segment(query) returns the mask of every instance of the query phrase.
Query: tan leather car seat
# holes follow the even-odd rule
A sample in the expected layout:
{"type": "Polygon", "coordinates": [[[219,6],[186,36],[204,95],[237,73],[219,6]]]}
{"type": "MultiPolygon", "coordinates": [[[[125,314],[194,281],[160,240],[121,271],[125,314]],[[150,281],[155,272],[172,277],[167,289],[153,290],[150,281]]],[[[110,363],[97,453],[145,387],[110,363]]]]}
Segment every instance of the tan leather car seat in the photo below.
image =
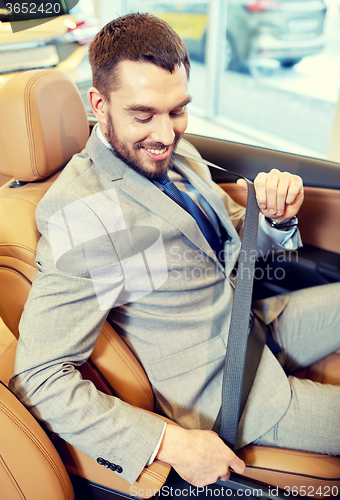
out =
{"type": "Polygon", "coordinates": [[[1,430],[0,449],[0,497],[7,500],[72,500],[74,496],[72,485],[62,460],[50,440],[37,422],[7,388],[0,382],[0,426],[1,430]]]}
{"type": "MultiPolygon", "coordinates": [[[[0,173],[12,179],[0,188],[0,316],[8,329],[18,338],[18,324],[33,280],[37,271],[34,261],[39,234],[36,227],[35,218],[36,206],[71,157],[83,149],[89,136],[89,128],[85,109],[77,87],[64,73],[54,70],[35,70],[19,74],[0,90],[0,173]]],[[[92,380],[99,389],[122,398],[130,404],[152,411],[154,407],[154,397],[145,373],[126,345],[106,322],[91,358],[82,369],[83,376],[92,380]]],[[[54,436],[53,441],[63,455],[62,459],[69,471],[86,479],[123,492],[129,492],[131,485],[114,473],[54,436]]],[[[157,460],[144,470],[136,484],[139,490],[152,491],[161,487],[168,475],[171,467],[157,460]]],[[[14,477],[26,467],[25,463],[29,458],[25,455],[25,460],[11,461],[11,473],[14,477]]],[[[11,407],[11,401],[18,403],[12,395],[6,395],[9,410],[15,414],[18,406],[11,407]]],[[[31,476],[32,487],[39,484],[37,478],[45,472],[36,470],[36,474],[31,476]]],[[[1,371],[2,379],[8,380],[10,373],[1,371]]],[[[15,438],[12,442],[17,443],[16,451],[20,450],[20,440],[15,438]]],[[[22,406],[21,411],[31,417],[22,406]]],[[[0,456],[2,453],[2,438],[0,444],[0,456]]],[[[54,496],[46,496],[50,500],[54,500],[54,496]]],[[[1,436],[4,432],[5,425],[1,430],[1,436]]],[[[27,497],[36,500],[35,496],[27,497]]]]}
{"type": "MultiPolygon", "coordinates": [[[[0,316],[13,334],[18,337],[18,323],[32,282],[36,273],[34,261],[37,242],[39,237],[34,218],[36,206],[59,172],[74,154],[83,149],[88,137],[88,124],[83,104],[78,91],[72,81],[63,73],[53,70],[36,70],[23,73],[14,77],[0,90],[0,115],[5,118],[0,123],[0,173],[12,177],[17,181],[6,183],[0,190],[0,316]]],[[[321,488],[315,496],[320,498],[340,487],[340,458],[257,446],[249,446],[240,451],[247,464],[247,471],[245,476],[273,487],[301,487],[321,488]]],[[[106,322],[91,357],[82,369],[83,376],[91,379],[99,389],[119,397],[129,403],[152,412],[154,405],[154,397],[145,373],[126,345],[107,322],[106,322]]],[[[129,492],[131,486],[116,474],[100,465],[55,436],[53,440],[68,471],[94,482],[124,492],[129,492]]],[[[162,486],[167,477],[170,467],[157,460],[144,470],[135,485],[145,492],[145,497],[162,486]]],[[[17,405],[10,409],[15,415],[18,410],[17,405]]],[[[15,477],[16,462],[11,471],[15,477]]],[[[336,376],[340,382],[340,372],[336,376]]],[[[0,456],[2,443],[0,439],[0,456]]],[[[20,411],[27,412],[21,407],[20,411]]],[[[0,394],[2,400],[3,390],[0,394]]]]}

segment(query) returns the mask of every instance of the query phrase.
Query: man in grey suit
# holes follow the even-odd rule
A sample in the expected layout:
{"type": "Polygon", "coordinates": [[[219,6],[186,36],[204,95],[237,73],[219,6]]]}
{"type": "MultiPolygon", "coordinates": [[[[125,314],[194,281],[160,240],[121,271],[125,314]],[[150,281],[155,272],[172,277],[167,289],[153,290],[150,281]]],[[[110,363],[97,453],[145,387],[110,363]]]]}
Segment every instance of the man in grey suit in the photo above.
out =
{"type": "MultiPolygon", "coordinates": [[[[148,15],[133,14],[111,21],[93,40],[90,50],[94,86],[89,90],[89,101],[98,121],[84,151],[71,160],[39,205],[36,216],[41,237],[37,251],[38,273],[23,314],[14,372],[10,386],[34,415],[65,439],[95,459],[102,457],[118,465],[116,471],[133,484],[145,465],[157,456],[172,465],[182,477],[194,485],[203,486],[229,477],[229,467],[242,474],[245,464],[211,431],[220,407],[222,376],[230,320],[233,291],[230,275],[238,255],[245,210],[235,203],[211,179],[209,170],[199,162],[185,158],[186,154],[198,156],[197,151],[181,138],[187,126],[189,56],[181,40],[165,22],[148,15]],[[177,422],[179,426],[166,425],[157,417],[101,393],[88,381],[83,380],[77,369],[91,354],[103,324],[107,318],[137,356],[146,370],[156,396],[158,409],[177,422]],[[166,193],[169,181],[196,205],[215,232],[215,243],[210,243],[194,218],[166,193]]],[[[292,372],[340,348],[339,328],[340,316],[334,302],[340,287],[336,284],[324,288],[323,294],[312,289],[263,301],[258,306],[258,312],[273,328],[275,340],[283,349],[276,357],[266,345],[238,428],[237,447],[253,442],[336,454],[340,452],[339,434],[337,428],[340,409],[340,388],[287,377],[282,364],[292,372]]],[[[255,180],[256,195],[261,212],[258,251],[263,252],[293,249],[301,244],[295,217],[303,200],[302,182],[299,177],[273,169],[270,173],[260,173],[255,180]]]]}

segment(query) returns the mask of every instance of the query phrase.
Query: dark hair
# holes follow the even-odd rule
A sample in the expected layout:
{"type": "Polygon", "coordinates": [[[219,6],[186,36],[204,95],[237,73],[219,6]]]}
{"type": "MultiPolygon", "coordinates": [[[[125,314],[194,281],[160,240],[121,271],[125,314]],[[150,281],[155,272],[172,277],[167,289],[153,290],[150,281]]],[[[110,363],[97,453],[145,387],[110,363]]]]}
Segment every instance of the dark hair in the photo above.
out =
{"type": "Polygon", "coordinates": [[[150,14],[133,13],[114,19],[101,29],[90,44],[89,53],[89,60],[92,68],[93,84],[109,102],[110,93],[118,87],[119,77],[116,72],[118,63],[125,60],[145,62],[149,62],[168,70],[171,74],[177,66],[184,65],[188,79],[190,74],[190,58],[184,43],[173,29],[164,21],[150,14]]]}

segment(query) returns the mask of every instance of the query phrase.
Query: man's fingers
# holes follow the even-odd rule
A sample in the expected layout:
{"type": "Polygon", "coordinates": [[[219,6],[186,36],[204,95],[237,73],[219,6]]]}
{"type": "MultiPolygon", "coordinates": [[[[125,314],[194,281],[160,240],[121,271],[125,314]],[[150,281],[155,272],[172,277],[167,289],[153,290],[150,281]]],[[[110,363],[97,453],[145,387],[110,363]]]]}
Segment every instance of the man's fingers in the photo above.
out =
{"type": "Polygon", "coordinates": [[[266,190],[267,178],[267,174],[263,172],[262,172],[257,175],[257,176],[254,181],[254,185],[256,193],[257,202],[260,209],[262,210],[266,210],[267,208],[267,194],[266,190]]]}
{"type": "MultiPolygon", "coordinates": [[[[295,215],[300,207],[303,197],[303,185],[302,180],[299,176],[291,174],[287,172],[281,172],[277,169],[273,169],[268,173],[261,172],[256,176],[254,183],[257,200],[260,209],[267,217],[286,217],[287,215],[288,206],[296,204],[297,211],[292,215],[295,215]]],[[[288,211],[291,212],[293,207],[288,211]]]]}
{"type": "Polygon", "coordinates": [[[270,215],[275,215],[277,212],[277,198],[278,190],[280,182],[281,175],[280,171],[276,169],[272,169],[266,176],[266,184],[265,186],[267,203],[266,209],[270,215]]]}
{"type": "Polygon", "coordinates": [[[239,474],[243,474],[246,470],[246,466],[244,462],[235,455],[235,460],[231,461],[230,464],[228,472],[226,475],[220,476],[220,480],[224,481],[228,481],[230,478],[230,472],[233,471],[239,474]]]}
{"type": "Polygon", "coordinates": [[[230,468],[241,475],[245,470],[245,463],[229,448],[225,444],[215,432],[204,430],[186,430],[178,426],[172,425],[167,425],[166,430],[157,457],[173,466],[180,476],[187,481],[195,486],[204,486],[216,482],[218,477],[228,479],[230,475],[230,468]]]}
{"type": "Polygon", "coordinates": [[[291,180],[288,191],[286,201],[287,204],[293,204],[297,198],[302,192],[303,188],[303,185],[301,177],[295,175],[291,177],[291,180]]]}
{"type": "Polygon", "coordinates": [[[291,176],[288,172],[283,172],[280,176],[277,186],[276,201],[276,210],[275,215],[280,216],[284,214],[287,202],[287,197],[289,190],[290,186],[291,176]]]}
{"type": "Polygon", "coordinates": [[[243,460],[242,460],[235,455],[235,459],[234,460],[230,462],[230,468],[235,472],[239,474],[243,474],[245,472],[246,468],[246,466],[243,460]]]}
{"type": "Polygon", "coordinates": [[[219,479],[222,481],[227,482],[230,478],[230,471],[227,475],[223,476],[222,475],[219,479]]]}
{"type": "Polygon", "coordinates": [[[245,179],[241,178],[236,181],[237,184],[245,190],[247,191],[248,187],[248,185],[245,179]]]}

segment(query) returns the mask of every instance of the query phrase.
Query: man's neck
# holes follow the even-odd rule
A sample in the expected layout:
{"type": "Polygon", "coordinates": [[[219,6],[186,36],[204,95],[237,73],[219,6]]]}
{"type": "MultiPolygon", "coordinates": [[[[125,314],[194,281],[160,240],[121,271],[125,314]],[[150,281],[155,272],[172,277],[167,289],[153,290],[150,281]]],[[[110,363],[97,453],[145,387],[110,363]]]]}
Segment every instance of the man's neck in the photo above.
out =
{"type": "Polygon", "coordinates": [[[96,132],[98,137],[101,141],[108,149],[113,150],[113,148],[109,142],[107,140],[104,135],[102,131],[99,123],[98,123],[96,128],[96,132]]]}

